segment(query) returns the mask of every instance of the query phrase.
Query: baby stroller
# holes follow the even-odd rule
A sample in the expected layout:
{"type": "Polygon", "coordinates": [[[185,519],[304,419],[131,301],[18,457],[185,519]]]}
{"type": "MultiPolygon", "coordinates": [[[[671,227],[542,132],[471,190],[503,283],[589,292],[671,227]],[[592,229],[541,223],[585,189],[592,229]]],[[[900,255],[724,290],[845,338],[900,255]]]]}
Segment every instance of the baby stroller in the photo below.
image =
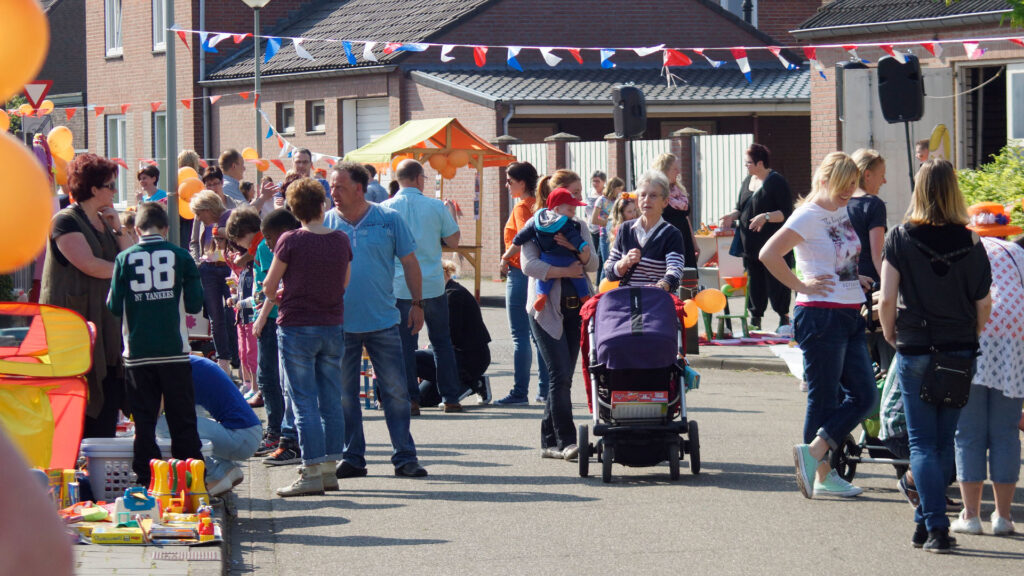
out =
{"type": "MultiPolygon", "coordinates": [[[[855,476],[858,464],[864,463],[877,464],[889,464],[894,467],[897,478],[901,478],[909,468],[909,460],[897,458],[879,437],[882,425],[879,405],[872,415],[862,421],[859,441],[855,441],[853,434],[848,434],[838,449],[833,451],[830,460],[831,467],[846,481],[852,482],[855,476]]],[[[879,402],[884,402],[883,389],[888,374],[875,364],[875,373],[879,402]]]]}
{"type": "Polygon", "coordinates": [[[601,294],[585,327],[589,340],[588,365],[593,416],[593,434],[601,438],[594,444],[590,444],[588,425],[579,426],[579,474],[588,477],[591,454],[596,454],[602,465],[602,478],[605,483],[612,481],[612,463],[640,467],[654,466],[668,460],[671,480],[678,480],[680,473],[680,461],[689,453],[691,473],[699,474],[700,462],[698,427],[696,422],[687,420],[684,377],[689,370],[695,388],[700,377],[681,360],[680,337],[682,331],[673,296],[656,287],[626,286],[601,294]]]}

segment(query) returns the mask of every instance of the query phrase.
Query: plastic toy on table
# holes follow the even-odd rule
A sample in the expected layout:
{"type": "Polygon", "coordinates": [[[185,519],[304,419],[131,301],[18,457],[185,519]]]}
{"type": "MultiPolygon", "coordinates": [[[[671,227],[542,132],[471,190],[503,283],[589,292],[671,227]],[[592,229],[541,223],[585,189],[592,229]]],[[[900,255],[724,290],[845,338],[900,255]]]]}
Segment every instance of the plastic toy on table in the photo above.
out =
{"type": "Polygon", "coordinates": [[[188,459],[186,462],[190,475],[190,482],[188,486],[189,498],[189,512],[195,512],[199,510],[203,503],[208,502],[209,496],[205,483],[205,461],[198,459],[188,459]]]}
{"type": "Polygon", "coordinates": [[[155,519],[159,517],[160,513],[157,500],[148,494],[146,489],[142,487],[133,487],[126,490],[124,496],[117,498],[115,502],[115,518],[118,523],[123,523],[133,519],[137,516],[150,519],[155,519]]]}

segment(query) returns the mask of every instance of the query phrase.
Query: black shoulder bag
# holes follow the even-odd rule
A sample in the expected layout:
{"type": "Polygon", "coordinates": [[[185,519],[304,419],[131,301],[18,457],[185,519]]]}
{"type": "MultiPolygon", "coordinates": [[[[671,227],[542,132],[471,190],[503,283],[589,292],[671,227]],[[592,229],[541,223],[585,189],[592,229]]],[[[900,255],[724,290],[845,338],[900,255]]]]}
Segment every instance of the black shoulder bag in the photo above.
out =
{"type": "MultiPolygon", "coordinates": [[[[921,384],[920,397],[925,402],[943,407],[960,409],[968,403],[970,390],[975,368],[975,355],[967,356],[959,356],[939,351],[936,347],[931,325],[924,319],[924,325],[928,330],[932,342],[930,346],[931,359],[921,384]]],[[[913,244],[929,256],[932,262],[941,262],[952,268],[952,258],[972,250],[973,246],[944,255],[939,254],[926,245],[910,236],[904,228],[905,237],[913,244]]]]}

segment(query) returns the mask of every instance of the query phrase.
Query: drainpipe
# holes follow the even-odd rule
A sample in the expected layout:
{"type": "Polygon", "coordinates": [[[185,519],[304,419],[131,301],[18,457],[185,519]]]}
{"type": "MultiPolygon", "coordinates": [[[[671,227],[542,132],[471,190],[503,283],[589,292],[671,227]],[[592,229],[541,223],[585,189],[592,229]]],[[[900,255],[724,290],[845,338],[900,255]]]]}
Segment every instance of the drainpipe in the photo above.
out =
{"type": "MultiPolygon", "coordinates": [[[[203,158],[210,157],[211,138],[210,129],[210,115],[209,88],[204,85],[202,89],[203,102],[202,107],[203,154],[203,158]]],[[[200,46],[199,77],[201,81],[206,80],[206,59],[205,52],[200,46]]],[[[200,15],[199,30],[206,30],[205,23],[205,8],[206,0],[199,0],[199,7],[200,15]]]]}
{"type": "Polygon", "coordinates": [[[508,111],[507,115],[503,118],[503,131],[504,135],[509,135],[509,125],[510,121],[514,115],[515,111],[514,104],[509,102],[508,107],[508,111]]]}

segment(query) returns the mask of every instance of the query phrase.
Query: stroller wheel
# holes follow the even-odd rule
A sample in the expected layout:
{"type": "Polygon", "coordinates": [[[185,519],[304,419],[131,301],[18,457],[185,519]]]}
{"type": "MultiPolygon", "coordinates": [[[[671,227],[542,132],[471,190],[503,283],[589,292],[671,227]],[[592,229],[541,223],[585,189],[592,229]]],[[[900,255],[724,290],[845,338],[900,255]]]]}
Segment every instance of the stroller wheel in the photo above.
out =
{"type": "Polygon", "coordinates": [[[670,476],[671,481],[677,481],[680,477],[680,453],[684,450],[681,438],[679,441],[668,445],[670,476]]]}
{"type": "Polygon", "coordinates": [[[847,435],[846,439],[843,441],[838,450],[833,451],[830,460],[830,465],[837,473],[842,478],[848,482],[852,482],[855,476],[857,465],[859,461],[861,453],[861,448],[855,441],[852,435],[847,435]]]}
{"type": "Polygon", "coordinates": [[[699,436],[699,432],[697,422],[689,421],[688,439],[687,444],[690,457],[689,462],[690,471],[694,474],[699,474],[701,465],[699,436]]]}
{"type": "Polygon", "coordinates": [[[610,483],[612,478],[612,466],[614,459],[614,447],[607,443],[606,442],[603,449],[602,466],[602,479],[604,483],[610,483]]]}
{"type": "Polygon", "coordinates": [[[579,451],[578,457],[579,471],[579,475],[584,478],[588,477],[589,473],[590,446],[589,441],[589,430],[587,425],[579,425],[578,441],[579,451]]]}

